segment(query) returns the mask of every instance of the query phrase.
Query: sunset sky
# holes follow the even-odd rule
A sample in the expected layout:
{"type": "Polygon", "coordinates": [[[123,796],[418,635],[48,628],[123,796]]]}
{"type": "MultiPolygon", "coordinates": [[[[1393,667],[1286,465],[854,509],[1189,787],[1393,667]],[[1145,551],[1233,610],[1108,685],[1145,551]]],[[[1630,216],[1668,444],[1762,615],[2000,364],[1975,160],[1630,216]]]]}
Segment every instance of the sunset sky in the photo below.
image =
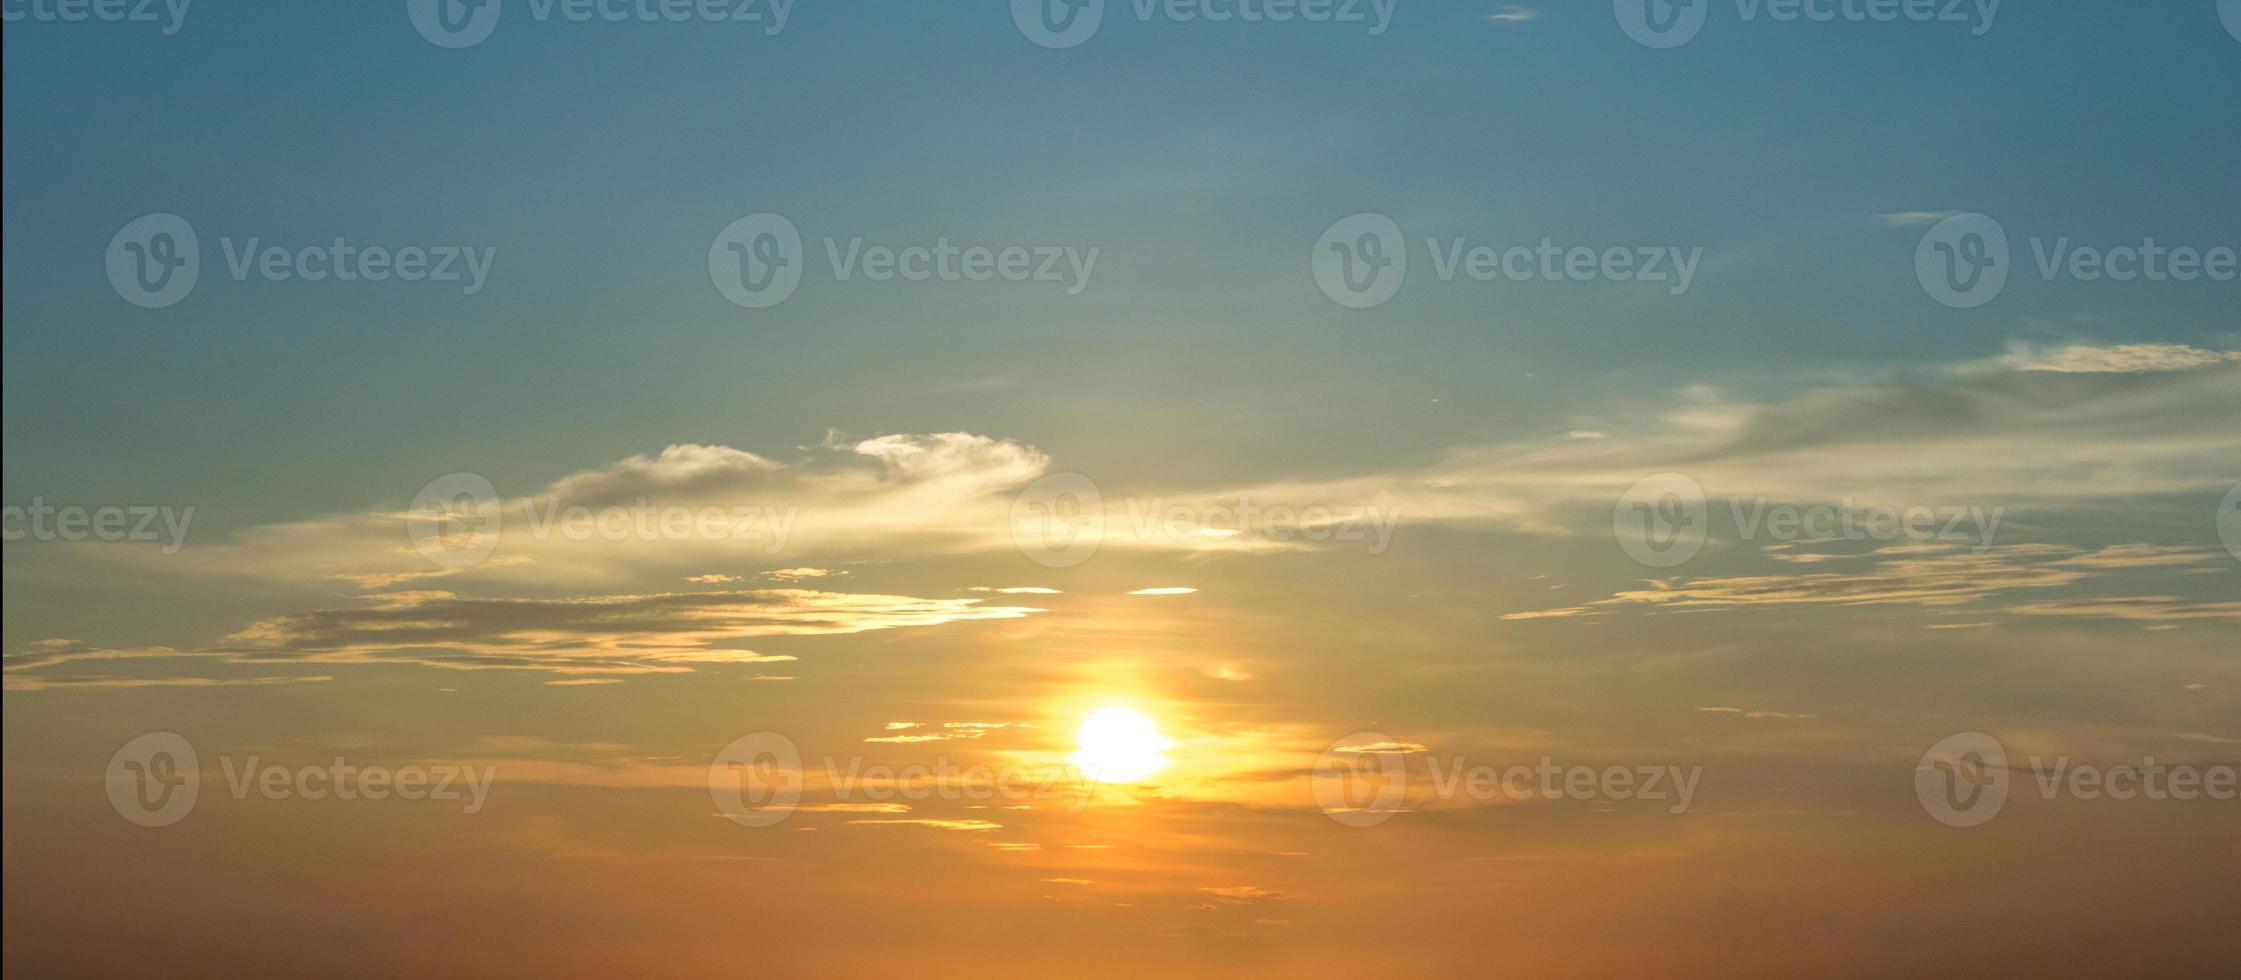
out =
{"type": "Polygon", "coordinates": [[[1204,9],[1112,0],[1063,40],[1037,30],[1035,4],[724,0],[721,21],[489,0],[487,35],[443,33],[454,2],[151,4],[152,22],[59,19],[55,0],[6,0],[0,254],[6,967],[10,976],[1602,976],[2211,975],[2241,914],[2241,403],[2241,3],[1963,4],[1960,22],[1780,19],[1781,3],[1703,3],[1701,34],[1641,40],[1631,1],[1305,3],[1335,19],[1206,19],[1204,9]]]}

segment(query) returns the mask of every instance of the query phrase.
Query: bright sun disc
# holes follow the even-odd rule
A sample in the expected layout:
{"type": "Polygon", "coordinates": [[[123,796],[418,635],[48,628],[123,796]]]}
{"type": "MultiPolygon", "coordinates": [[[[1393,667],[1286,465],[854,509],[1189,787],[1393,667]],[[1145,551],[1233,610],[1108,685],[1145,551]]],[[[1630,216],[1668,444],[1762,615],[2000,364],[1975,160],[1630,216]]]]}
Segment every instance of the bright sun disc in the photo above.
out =
{"type": "Polygon", "coordinates": [[[1088,778],[1105,783],[1132,783],[1141,781],[1168,765],[1169,761],[1162,753],[1174,743],[1160,734],[1148,718],[1129,708],[1113,707],[1097,711],[1085,719],[1077,734],[1078,750],[1069,758],[1088,778]]]}

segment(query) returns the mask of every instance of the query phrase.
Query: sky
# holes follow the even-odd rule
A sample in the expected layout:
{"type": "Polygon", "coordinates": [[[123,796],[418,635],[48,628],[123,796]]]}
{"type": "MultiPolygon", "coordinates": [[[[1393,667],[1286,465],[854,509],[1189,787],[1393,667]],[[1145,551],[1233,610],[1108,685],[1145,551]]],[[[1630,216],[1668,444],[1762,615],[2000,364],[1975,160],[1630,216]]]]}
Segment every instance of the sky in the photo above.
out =
{"type": "Polygon", "coordinates": [[[1714,976],[2207,972],[2240,908],[2241,342],[2241,2],[2135,4],[1386,0],[935,4],[814,0],[125,4],[5,0],[0,53],[0,452],[6,968],[38,975],[610,976],[975,974],[1714,976]]]}

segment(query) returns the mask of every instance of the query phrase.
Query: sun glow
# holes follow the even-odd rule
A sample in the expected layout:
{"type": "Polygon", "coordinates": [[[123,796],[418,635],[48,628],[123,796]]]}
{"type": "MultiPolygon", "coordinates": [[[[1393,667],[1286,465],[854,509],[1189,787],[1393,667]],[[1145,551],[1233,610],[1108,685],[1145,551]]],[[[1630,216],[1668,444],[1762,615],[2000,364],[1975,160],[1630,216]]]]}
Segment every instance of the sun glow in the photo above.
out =
{"type": "Polygon", "coordinates": [[[1069,760],[1092,780],[1109,783],[1134,783],[1142,781],[1166,767],[1170,761],[1163,753],[1174,744],[1158,732],[1152,721],[1140,713],[1124,707],[1111,707],[1094,712],[1085,719],[1077,734],[1078,749],[1069,760]]]}

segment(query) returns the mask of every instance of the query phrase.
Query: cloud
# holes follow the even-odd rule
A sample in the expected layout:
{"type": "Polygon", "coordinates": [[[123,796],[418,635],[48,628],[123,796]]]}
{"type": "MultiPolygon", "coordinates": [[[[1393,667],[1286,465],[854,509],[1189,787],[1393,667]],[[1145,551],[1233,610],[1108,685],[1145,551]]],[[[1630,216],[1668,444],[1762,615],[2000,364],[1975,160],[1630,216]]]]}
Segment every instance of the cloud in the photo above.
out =
{"type": "Polygon", "coordinates": [[[1242,905],[1265,901],[1281,900],[1285,897],[1282,893],[1256,886],[1209,887],[1201,888],[1199,891],[1213,895],[1223,904],[1242,905]]]}
{"type": "MultiPolygon", "coordinates": [[[[1869,566],[1861,570],[1656,580],[1646,589],[1625,591],[1581,606],[1506,615],[1508,620],[1590,616],[1628,607],[1688,611],[1770,607],[1909,605],[1936,607],[1968,605],[2022,590],[2049,590],[2078,585],[2095,578],[2146,567],[2214,567],[2219,554],[2207,548],[2167,548],[2118,544],[2091,553],[2056,545],[2032,544],[1995,547],[1978,554],[1955,545],[1904,545],[1884,548],[1862,559],[1869,566]]],[[[2233,615],[2234,603],[2185,603],[2171,599],[2049,600],[2015,608],[2013,612],[2037,615],[2119,616],[2123,618],[2221,618],[2233,615]]]]}
{"type": "Polygon", "coordinates": [[[2010,611],[2021,615],[2067,617],[2108,618],[2140,622],[2167,623],[2204,620],[2241,622],[2241,601],[2207,602],[2191,601],[2167,596],[2092,597],[2069,601],[2036,603],[2020,606],[2010,611]]]}
{"type": "Polygon", "coordinates": [[[888,802],[872,803],[857,803],[835,802],[829,803],[797,805],[793,810],[797,813],[839,813],[862,814],[901,814],[910,812],[911,807],[905,804],[888,802]]]}
{"type": "MultiPolygon", "coordinates": [[[[1014,728],[1033,728],[1032,723],[996,722],[947,722],[942,725],[940,731],[931,733],[867,737],[862,740],[867,743],[906,744],[981,738],[990,732],[1014,728]]],[[[917,723],[905,722],[889,722],[884,729],[891,732],[916,730],[924,727],[917,723]]]]}
{"type": "Polygon", "coordinates": [[[500,503],[469,515],[497,528],[491,557],[467,567],[440,567],[413,549],[407,528],[433,519],[404,507],[423,481],[395,488],[387,505],[311,519],[252,526],[155,562],[131,548],[78,548],[76,554],[111,561],[140,561],[147,570],[292,582],[341,582],[369,591],[440,579],[588,588],[644,580],[653,575],[722,586],[741,577],[706,569],[793,560],[766,573],[780,582],[832,576],[831,564],[870,557],[936,556],[1009,549],[1011,496],[1048,469],[1050,458],[1028,446],[992,437],[954,433],[887,436],[808,447],[783,462],[726,446],[682,444],[560,477],[525,494],[499,486],[500,503]]]}
{"type": "MultiPolygon", "coordinates": [[[[1159,533],[1157,515],[1179,512],[1206,517],[1200,531],[1229,529],[1208,515],[1237,513],[1241,501],[1296,509],[1301,525],[1369,532],[1399,520],[1552,535],[1579,534],[1582,513],[1608,508],[1627,487],[1656,472],[1686,473],[1715,496],[1809,504],[1851,497],[1859,506],[2116,501],[2231,487],[2230,459],[2241,458],[2241,359],[2174,345],[2126,348],[2076,345],[2053,352],[2027,351],[1911,377],[1814,387],[1770,401],[1698,386],[1643,401],[1614,403],[1589,428],[1574,424],[1537,439],[1456,446],[1426,465],[1333,478],[1131,496],[1107,495],[1104,548],[1243,554],[1322,547],[1304,535],[1159,533]]],[[[1053,467],[1051,458],[1028,445],[989,436],[952,432],[829,441],[779,460],[724,446],[681,444],[568,475],[497,506],[498,541],[491,557],[466,569],[439,568],[410,547],[406,509],[396,503],[359,513],[252,527],[156,561],[144,549],[87,547],[66,553],[141,564],[140,571],[311,583],[342,582],[373,591],[425,580],[465,593],[491,584],[569,591],[613,591],[659,580],[726,586],[742,564],[767,565],[780,580],[809,579],[849,561],[918,559],[1012,551],[1015,497],[1053,467]],[[600,508],[748,514],[734,534],[674,539],[655,534],[569,536],[569,513],[608,514],[600,508]]]]}
{"type": "Polygon", "coordinates": [[[9,673],[0,683],[8,692],[31,692],[53,690],[244,687],[255,687],[332,682],[333,676],[291,676],[240,678],[166,677],[149,678],[88,675],[57,677],[47,677],[9,673]]]}
{"type": "Polygon", "coordinates": [[[98,648],[76,640],[56,638],[37,641],[17,651],[8,652],[0,661],[7,672],[29,671],[70,662],[116,660],[143,660],[200,656],[199,652],[163,646],[124,648],[98,648]]]}
{"type": "Polygon", "coordinates": [[[1513,3],[1502,6],[1496,13],[1488,15],[1483,19],[1489,22],[1507,24],[1515,24],[1528,22],[1538,19],[1541,15],[1540,10],[1522,4],[1513,3]]]}
{"type": "Polygon", "coordinates": [[[1525,621],[1541,619],[1574,618],[1593,614],[1592,610],[1582,607],[1567,607],[1554,609],[1517,612],[1504,615],[1502,619],[1513,621],[1525,621]]]}
{"type": "Polygon", "coordinates": [[[1403,754],[1420,753],[1429,751],[1428,747],[1415,743],[1391,741],[1378,742],[1334,747],[1332,751],[1344,753],[1389,754],[1403,754]]]}
{"type": "Polygon", "coordinates": [[[2211,350],[2176,343],[2099,346],[2081,343],[2074,343],[2052,348],[2036,348],[2022,344],[2011,344],[2006,354],[1975,369],[1984,370],[1987,366],[2012,371],[2075,374],[2133,374],[2192,370],[2241,361],[2241,352],[2211,350]]]}
{"type": "Polygon", "coordinates": [[[1611,437],[1584,441],[1561,436],[1454,447],[1426,465],[1308,482],[1273,483],[1224,493],[1224,498],[1358,502],[1401,515],[1410,526],[1432,523],[1542,535],[1609,534],[1611,506],[1636,482],[1659,473],[1679,473],[1694,479],[1712,500],[1897,507],[2065,507],[2085,504],[2137,508],[2141,498],[2223,495],[2236,478],[2230,461],[2241,458],[2241,360],[2190,369],[2137,373],[2058,373],[1985,363],[1875,381],[1816,386],[1776,400],[1751,399],[1704,386],[1684,388],[1649,402],[1615,404],[1601,426],[1611,437]]]}
{"type": "Polygon", "coordinates": [[[911,818],[907,819],[860,819],[847,821],[850,825],[871,826],[910,826],[952,831],[975,832],[984,832],[1002,829],[1003,825],[995,822],[978,819],[911,818]]]}
{"type": "Polygon", "coordinates": [[[1909,211],[1880,214],[1874,217],[1875,222],[1880,225],[1893,228],[1929,226],[1963,213],[1958,211],[1909,211]]]}
{"type": "Polygon", "coordinates": [[[763,655],[732,644],[757,637],[830,635],[1024,617],[1041,610],[1007,606],[982,606],[979,599],[924,599],[907,596],[772,589],[766,590],[590,596],[560,599],[468,598],[440,592],[380,595],[377,605],[282,615],[261,620],[207,650],[104,650],[75,645],[42,645],[7,658],[10,673],[74,661],[165,656],[217,656],[236,663],[292,662],[420,665],[460,669],[526,669],[578,674],[682,673],[707,664],[755,664],[794,661],[793,655],[763,655]]]}
{"type": "Polygon", "coordinates": [[[2098,551],[2060,560],[2054,563],[2061,567],[2103,571],[2164,568],[2197,567],[2215,563],[2217,559],[2216,553],[2206,548],[2181,546],[2158,546],[2142,544],[2121,544],[2104,547],[2098,551]]]}
{"type": "Polygon", "coordinates": [[[599,596],[558,599],[503,599],[427,596],[370,608],[320,610],[263,620],[231,638],[239,659],[372,663],[408,662],[465,669],[507,667],[583,672],[685,671],[695,664],[784,662],[794,657],[764,655],[725,644],[755,637],[846,634],[965,621],[1020,618],[1040,610],[979,604],[979,600],[837,593],[795,589],[599,596]]]}
{"type": "Polygon", "coordinates": [[[1793,713],[1759,710],[1746,710],[1739,707],[1700,707],[1695,710],[1701,713],[1731,715],[1751,720],[1785,720],[1789,721],[1816,720],[1817,716],[1813,714],[1793,713]]]}

